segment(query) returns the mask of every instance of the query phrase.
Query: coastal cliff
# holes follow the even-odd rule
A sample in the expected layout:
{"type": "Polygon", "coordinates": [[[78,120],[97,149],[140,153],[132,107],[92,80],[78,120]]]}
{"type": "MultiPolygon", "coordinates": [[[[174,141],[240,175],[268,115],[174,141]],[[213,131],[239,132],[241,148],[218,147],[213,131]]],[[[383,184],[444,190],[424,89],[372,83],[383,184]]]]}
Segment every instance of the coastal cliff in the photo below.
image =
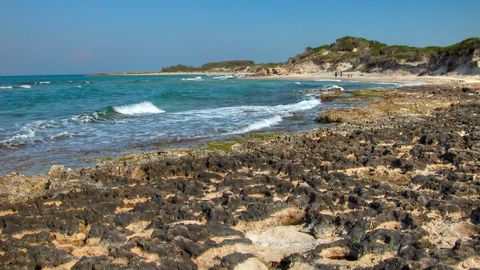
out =
{"type": "Polygon", "coordinates": [[[219,72],[248,73],[257,76],[286,75],[293,74],[305,74],[321,72],[336,72],[334,71],[413,75],[480,75],[480,38],[470,38],[453,45],[445,47],[432,46],[423,48],[399,45],[389,45],[376,41],[358,37],[346,37],[338,39],[330,45],[323,45],[315,48],[307,47],[302,53],[290,58],[285,63],[272,63],[260,64],[247,60],[237,60],[208,63],[198,67],[194,67],[183,65],[164,67],[161,72],[219,72]]]}
{"type": "Polygon", "coordinates": [[[408,74],[427,75],[439,75],[448,74],[471,75],[480,74],[480,38],[470,38],[448,47],[430,47],[420,48],[396,45],[390,46],[379,42],[356,37],[345,37],[338,39],[335,43],[314,48],[306,48],[303,53],[289,59],[284,65],[277,67],[288,73],[309,73],[323,71],[352,71],[390,73],[395,72],[408,74]]]}

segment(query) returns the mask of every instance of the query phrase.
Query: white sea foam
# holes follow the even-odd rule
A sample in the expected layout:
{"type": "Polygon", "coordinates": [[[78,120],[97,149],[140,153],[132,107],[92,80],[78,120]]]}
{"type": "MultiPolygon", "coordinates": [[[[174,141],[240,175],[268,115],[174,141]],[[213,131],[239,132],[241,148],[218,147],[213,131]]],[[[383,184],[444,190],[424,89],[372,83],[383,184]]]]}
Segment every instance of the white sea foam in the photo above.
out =
{"type": "Polygon", "coordinates": [[[219,76],[215,76],[211,78],[213,79],[218,80],[226,80],[236,78],[232,75],[223,75],[219,76]]]}
{"type": "Polygon", "coordinates": [[[283,105],[269,106],[248,106],[226,107],[222,108],[193,111],[187,112],[193,116],[205,118],[218,117],[234,119],[239,117],[243,119],[242,115],[251,114],[253,119],[258,119],[252,123],[247,123],[245,127],[229,133],[232,134],[239,134],[248,132],[273,126],[281,122],[283,117],[291,116],[293,112],[297,112],[312,109],[321,104],[319,99],[310,99],[308,100],[304,100],[297,103],[283,105]]]}
{"type": "Polygon", "coordinates": [[[11,89],[14,87],[12,86],[0,86],[0,89],[11,89]]]}
{"type": "Polygon", "coordinates": [[[150,102],[142,102],[140,103],[133,104],[129,105],[119,106],[114,106],[113,109],[118,113],[126,115],[148,114],[153,114],[164,113],[165,111],[161,109],[160,109],[150,102]]]}
{"type": "Polygon", "coordinates": [[[325,88],[325,90],[340,89],[342,91],[344,91],[344,88],[337,85],[332,85],[332,86],[325,88]]]}
{"type": "Polygon", "coordinates": [[[1,141],[0,143],[7,146],[11,147],[28,143],[35,136],[35,132],[31,129],[26,128],[22,128],[22,132],[11,137],[11,138],[1,141]]]}
{"type": "Polygon", "coordinates": [[[196,76],[198,77],[184,78],[180,79],[183,81],[201,81],[204,79],[200,76],[196,76]]]}
{"type": "Polygon", "coordinates": [[[38,82],[38,84],[49,84],[52,82],[48,81],[42,81],[38,82]]]}
{"type": "Polygon", "coordinates": [[[285,105],[281,105],[273,106],[274,109],[280,109],[280,111],[284,110],[283,111],[288,113],[291,112],[307,110],[312,109],[319,105],[321,103],[320,100],[316,99],[311,99],[307,100],[304,100],[297,103],[285,105]]]}
{"type": "Polygon", "coordinates": [[[420,86],[426,84],[423,82],[410,82],[406,83],[400,84],[400,86],[420,86]]]}
{"type": "Polygon", "coordinates": [[[342,82],[342,80],[330,79],[319,79],[314,81],[318,82],[342,82]]]}
{"type": "Polygon", "coordinates": [[[80,115],[74,116],[70,118],[70,121],[83,124],[88,123],[95,122],[100,120],[100,114],[96,112],[93,112],[95,113],[80,115]]]}
{"type": "Polygon", "coordinates": [[[252,131],[261,129],[273,126],[281,122],[282,121],[282,117],[280,116],[276,116],[269,118],[258,121],[251,124],[244,128],[245,129],[240,130],[240,133],[246,133],[252,131]]]}
{"type": "Polygon", "coordinates": [[[295,82],[295,84],[300,85],[301,85],[301,82],[297,82],[299,81],[295,82]]]}
{"type": "Polygon", "coordinates": [[[49,137],[51,141],[52,140],[59,140],[71,138],[76,134],[66,131],[64,132],[60,132],[59,134],[53,135],[49,137]]]}
{"type": "Polygon", "coordinates": [[[29,89],[33,86],[26,84],[22,84],[24,85],[19,85],[20,88],[29,89]]]}
{"type": "Polygon", "coordinates": [[[397,86],[402,84],[395,82],[372,82],[374,83],[388,85],[393,85],[397,86]]]}

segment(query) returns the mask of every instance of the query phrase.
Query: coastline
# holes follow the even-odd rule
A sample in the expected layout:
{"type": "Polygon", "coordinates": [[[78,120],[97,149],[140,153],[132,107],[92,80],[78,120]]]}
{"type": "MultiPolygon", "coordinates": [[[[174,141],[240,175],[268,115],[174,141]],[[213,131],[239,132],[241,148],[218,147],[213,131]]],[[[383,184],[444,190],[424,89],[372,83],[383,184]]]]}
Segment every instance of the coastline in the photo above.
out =
{"type": "Polygon", "coordinates": [[[423,76],[400,74],[369,73],[353,72],[345,72],[343,77],[338,76],[336,79],[333,72],[318,72],[320,73],[300,74],[278,75],[262,77],[258,77],[258,79],[277,79],[300,80],[319,80],[323,79],[327,80],[341,80],[346,82],[351,81],[374,82],[395,82],[404,83],[423,82],[429,84],[463,84],[480,83],[480,75],[476,76],[456,75],[423,76]],[[349,74],[353,75],[351,78],[344,76],[349,74]]]}
{"type": "Polygon", "coordinates": [[[445,83],[403,88],[363,94],[372,101],[367,105],[358,108],[327,111],[318,118],[333,125],[309,131],[292,134],[273,134],[215,143],[205,149],[181,149],[129,155],[77,171],[54,165],[47,175],[24,178],[16,174],[2,179],[0,215],[3,225],[0,253],[6,263],[29,266],[34,259],[32,252],[19,257],[13,245],[20,248],[34,247],[44,256],[35,262],[45,267],[84,265],[91,262],[112,267],[170,267],[177,266],[206,268],[256,265],[260,267],[270,267],[280,264],[304,268],[327,264],[343,267],[386,267],[394,261],[398,265],[412,265],[423,268],[438,264],[471,266],[478,265],[479,239],[474,237],[480,230],[480,199],[476,182],[480,172],[474,162],[480,158],[477,136],[480,85],[449,81],[445,83]],[[34,220],[30,218],[36,210],[46,213],[34,220]],[[62,227],[51,226],[57,221],[61,217],[62,227]],[[110,251],[114,245],[119,252],[110,251]]]}
{"type": "Polygon", "coordinates": [[[127,73],[117,73],[91,74],[91,76],[160,76],[183,75],[187,76],[192,75],[238,75],[247,76],[246,79],[265,79],[306,80],[341,80],[345,82],[351,81],[372,82],[401,83],[411,83],[420,82],[428,84],[465,84],[480,83],[480,75],[471,76],[469,75],[445,75],[427,76],[429,75],[420,76],[412,74],[396,73],[389,74],[381,73],[365,73],[356,71],[354,72],[345,72],[343,77],[339,76],[335,77],[333,72],[324,72],[297,74],[258,76],[254,76],[254,73],[232,72],[149,72],[127,73]],[[353,77],[347,77],[347,75],[351,75],[353,77]]]}
{"type": "Polygon", "coordinates": [[[251,75],[254,73],[245,73],[231,72],[225,71],[227,72],[121,72],[92,74],[89,75],[92,76],[162,76],[183,75],[208,75],[206,74],[213,75],[231,75],[235,74],[242,75],[251,75]]]}

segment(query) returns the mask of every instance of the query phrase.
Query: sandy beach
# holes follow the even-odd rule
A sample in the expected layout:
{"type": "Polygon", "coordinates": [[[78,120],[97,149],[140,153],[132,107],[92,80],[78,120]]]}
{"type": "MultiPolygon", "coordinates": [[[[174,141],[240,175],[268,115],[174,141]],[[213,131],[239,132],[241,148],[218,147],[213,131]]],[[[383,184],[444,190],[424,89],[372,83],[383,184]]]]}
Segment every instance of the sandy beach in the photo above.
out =
{"type": "Polygon", "coordinates": [[[335,77],[333,72],[318,72],[320,73],[298,74],[280,75],[261,77],[257,78],[272,79],[306,80],[334,80],[351,81],[374,82],[399,82],[408,83],[421,82],[429,84],[461,84],[465,83],[469,84],[476,83],[480,83],[480,75],[475,76],[457,75],[426,76],[424,76],[401,74],[370,73],[352,72],[345,72],[342,77],[339,76],[335,77]],[[347,77],[347,75],[351,75],[353,77],[347,77]]]}
{"type": "Polygon", "coordinates": [[[203,76],[210,75],[237,75],[252,79],[274,79],[297,80],[339,80],[343,81],[380,82],[417,83],[436,84],[469,84],[480,83],[480,75],[473,76],[469,75],[452,75],[420,76],[413,74],[405,74],[395,73],[391,74],[387,73],[364,73],[356,71],[354,72],[344,72],[341,78],[339,74],[336,78],[333,72],[324,72],[297,74],[262,76],[257,76],[253,73],[223,72],[160,72],[116,73],[110,73],[104,74],[110,76],[157,76],[180,75],[188,76],[199,75],[203,76]],[[351,74],[351,78],[347,76],[351,74]]]}

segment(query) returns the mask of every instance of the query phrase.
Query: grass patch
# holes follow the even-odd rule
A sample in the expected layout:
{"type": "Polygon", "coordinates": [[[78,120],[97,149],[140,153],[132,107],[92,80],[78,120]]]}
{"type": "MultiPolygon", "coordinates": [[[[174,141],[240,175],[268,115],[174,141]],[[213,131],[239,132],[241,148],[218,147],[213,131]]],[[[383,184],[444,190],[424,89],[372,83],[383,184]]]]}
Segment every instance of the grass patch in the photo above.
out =
{"type": "Polygon", "coordinates": [[[215,141],[205,144],[207,145],[199,150],[216,151],[220,151],[228,153],[229,152],[232,150],[233,145],[237,144],[239,142],[233,141],[215,141]]]}
{"type": "Polygon", "coordinates": [[[240,143],[244,142],[249,139],[261,139],[274,138],[278,136],[283,133],[277,132],[274,132],[270,133],[253,133],[247,134],[241,137],[235,137],[231,138],[221,141],[213,141],[205,143],[203,147],[198,148],[198,150],[211,151],[219,151],[227,153],[229,153],[232,149],[234,145],[240,143]]]}
{"type": "Polygon", "coordinates": [[[277,132],[274,132],[270,133],[251,133],[246,135],[247,138],[255,138],[260,139],[269,138],[273,138],[278,136],[282,134],[283,133],[277,132]]]}
{"type": "Polygon", "coordinates": [[[352,93],[353,96],[357,98],[362,98],[366,99],[370,98],[383,97],[383,95],[384,95],[382,91],[372,90],[354,90],[352,93]]]}
{"type": "Polygon", "coordinates": [[[363,111],[355,109],[332,109],[334,110],[330,110],[322,112],[317,116],[315,120],[318,122],[323,123],[340,123],[351,122],[355,119],[360,119],[364,118],[363,111]]]}

